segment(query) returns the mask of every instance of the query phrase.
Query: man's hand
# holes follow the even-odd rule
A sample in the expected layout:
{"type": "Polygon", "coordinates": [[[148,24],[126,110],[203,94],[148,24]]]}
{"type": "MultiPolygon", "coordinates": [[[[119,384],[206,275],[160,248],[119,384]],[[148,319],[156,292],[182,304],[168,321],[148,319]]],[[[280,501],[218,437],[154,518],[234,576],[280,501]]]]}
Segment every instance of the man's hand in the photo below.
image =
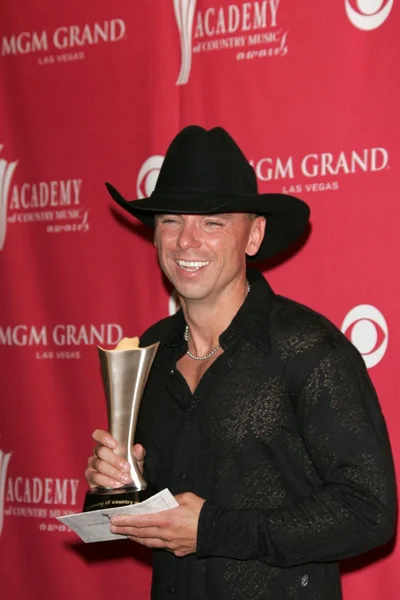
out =
{"type": "MultiPolygon", "coordinates": [[[[114,450],[118,447],[118,442],[107,432],[103,430],[95,430],[92,436],[94,440],[99,444],[94,448],[93,454],[88,460],[88,466],[85,472],[85,476],[90,488],[101,486],[113,488],[117,488],[130,482],[131,478],[129,474],[130,470],[129,464],[123,459],[115,454],[114,450]]],[[[146,453],[144,447],[137,443],[132,449],[132,453],[138,461],[138,466],[142,472],[146,453]]]]}
{"type": "Polygon", "coordinates": [[[197,531],[200,512],[205,500],[190,492],[186,492],[175,497],[180,506],[172,509],[152,514],[121,516],[114,516],[111,520],[111,531],[116,534],[125,535],[130,539],[151,548],[163,548],[170,551],[177,557],[182,557],[195,552],[197,543],[197,531]]]}

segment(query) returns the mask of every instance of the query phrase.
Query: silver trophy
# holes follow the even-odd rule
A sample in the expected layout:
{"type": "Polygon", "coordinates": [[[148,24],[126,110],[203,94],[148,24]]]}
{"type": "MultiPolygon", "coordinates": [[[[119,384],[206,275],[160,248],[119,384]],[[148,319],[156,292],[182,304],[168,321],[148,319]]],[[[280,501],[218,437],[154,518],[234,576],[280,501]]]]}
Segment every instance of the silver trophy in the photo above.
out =
{"type": "Polygon", "coordinates": [[[135,438],[137,423],[141,401],[150,371],[159,343],[143,348],[138,347],[138,338],[129,339],[124,337],[114,350],[107,350],[97,347],[100,360],[103,383],[107,402],[108,424],[108,431],[118,442],[118,447],[114,452],[129,463],[130,469],[131,482],[118,488],[97,487],[87,492],[83,510],[85,511],[116,507],[139,502],[145,499],[147,484],[131,451],[135,438]]]}

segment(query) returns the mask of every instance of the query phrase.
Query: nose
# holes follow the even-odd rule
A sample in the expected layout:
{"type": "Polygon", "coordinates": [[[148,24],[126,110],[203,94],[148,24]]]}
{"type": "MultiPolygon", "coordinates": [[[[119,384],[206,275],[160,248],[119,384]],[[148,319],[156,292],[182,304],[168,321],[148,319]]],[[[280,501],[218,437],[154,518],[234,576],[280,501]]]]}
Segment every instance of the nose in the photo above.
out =
{"type": "Polygon", "coordinates": [[[177,240],[177,244],[181,250],[186,250],[192,248],[199,248],[201,245],[198,235],[196,224],[189,221],[185,221],[182,226],[177,240]]]}

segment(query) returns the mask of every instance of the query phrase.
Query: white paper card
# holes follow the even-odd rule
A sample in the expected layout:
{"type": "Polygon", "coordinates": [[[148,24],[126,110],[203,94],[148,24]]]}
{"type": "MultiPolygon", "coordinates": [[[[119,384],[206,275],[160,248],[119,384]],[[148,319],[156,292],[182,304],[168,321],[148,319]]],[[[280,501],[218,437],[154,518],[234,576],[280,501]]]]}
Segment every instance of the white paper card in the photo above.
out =
{"type": "Polygon", "coordinates": [[[74,531],[85,543],[115,540],[122,539],[126,539],[126,536],[110,533],[110,520],[112,516],[117,515],[146,514],[155,513],[174,508],[180,506],[167,488],[140,503],[113,508],[96,510],[59,517],[56,518],[74,531]]]}

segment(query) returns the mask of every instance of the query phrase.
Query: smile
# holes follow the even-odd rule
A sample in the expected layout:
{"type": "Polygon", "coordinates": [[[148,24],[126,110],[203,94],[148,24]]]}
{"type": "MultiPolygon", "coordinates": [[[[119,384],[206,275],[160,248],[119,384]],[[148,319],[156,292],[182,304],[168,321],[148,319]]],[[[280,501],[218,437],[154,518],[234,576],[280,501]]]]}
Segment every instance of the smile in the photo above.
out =
{"type": "Polygon", "coordinates": [[[181,269],[188,271],[196,271],[200,269],[205,267],[210,264],[210,261],[194,261],[176,260],[176,262],[181,269]]]}

